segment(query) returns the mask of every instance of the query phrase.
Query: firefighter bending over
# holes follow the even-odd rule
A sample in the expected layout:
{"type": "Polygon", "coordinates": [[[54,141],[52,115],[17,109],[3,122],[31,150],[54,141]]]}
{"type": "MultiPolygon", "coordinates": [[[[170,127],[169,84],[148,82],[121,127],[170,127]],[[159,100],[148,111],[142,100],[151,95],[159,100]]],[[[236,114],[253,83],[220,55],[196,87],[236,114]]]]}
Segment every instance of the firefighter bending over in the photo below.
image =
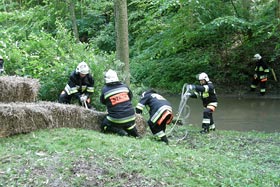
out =
{"type": "Polygon", "coordinates": [[[90,96],[93,94],[94,90],[94,80],[91,74],[90,73],[90,69],[86,62],[82,62],[80,63],[79,63],[76,69],[71,74],[68,83],[65,87],[63,91],[61,93],[59,97],[59,103],[63,103],[70,104],[71,101],[73,97],[79,100],[79,104],[88,108],[92,108],[91,104],[90,103],[90,96]]]}
{"type": "Polygon", "coordinates": [[[148,124],[154,136],[167,144],[168,144],[168,140],[166,134],[165,135],[166,126],[172,122],[173,117],[171,104],[164,97],[157,93],[153,90],[149,90],[147,91],[142,93],[142,96],[139,102],[136,107],[136,113],[142,114],[142,112],[145,106],[148,106],[149,110],[149,113],[150,117],[148,121],[148,124]]]}
{"type": "Polygon", "coordinates": [[[115,133],[121,136],[130,136],[139,137],[138,130],[137,132],[135,121],[136,116],[135,115],[135,111],[131,102],[133,95],[131,91],[128,86],[120,82],[116,72],[110,69],[105,74],[105,85],[102,89],[102,94],[101,92],[100,100],[102,104],[106,105],[108,114],[104,119],[101,125],[101,131],[105,133],[115,133]]]}
{"type": "Polygon", "coordinates": [[[267,76],[269,72],[269,69],[267,65],[263,60],[260,54],[255,54],[253,60],[256,61],[255,71],[252,82],[251,87],[251,91],[255,91],[256,88],[259,83],[260,85],[260,95],[264,96],[266,92],[266,88],[267,76]]]}
{"type": "Polygon", "coordinates": [[[207,74],[203,72],[199,74],[198,78],[200,82],[200,85],[188,85],[188,89],[191,93],[187,93],[193,98],[198,98],[199,96],[202,100],[204,108],[202,124],[202,129],[199,133],[209,133],[210,130],[215,130],[215,126],[213,118],[213,113],[217,107],[218,103],[214,86],[212,82],[210,80],[207,74]]]}

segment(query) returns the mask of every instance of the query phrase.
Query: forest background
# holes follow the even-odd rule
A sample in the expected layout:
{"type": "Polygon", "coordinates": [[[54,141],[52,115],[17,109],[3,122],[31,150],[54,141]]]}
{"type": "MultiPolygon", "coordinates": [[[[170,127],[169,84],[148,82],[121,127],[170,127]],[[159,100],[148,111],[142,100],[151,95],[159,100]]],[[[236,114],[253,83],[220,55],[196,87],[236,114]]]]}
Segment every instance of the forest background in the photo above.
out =
{"type": "MultiPolygon", "coordinates": [[[[131,87],[136,94],[146,87],[152,87],[170,93],[180,93],[184,83],[195,83],[197,73],[206,72],[210,76],[220,94],[240,94],[248,92],[255,65],[252,58],[255,53],[260,53],[279,78],[280,74],[279,64],[280,56],[280,15],[279,0],[164,0],[127,0],[128,19],[130,76],[131,87]]],[[[56,101],[68,80],[70,74],[76,67],[79,62],[84,61],[90,65],[95,81],[94,103],[99,103],[100,90],[104,83],[103,72],[111,68],[116,70],[121,78],[125,76],[124,63],[116,59],[115,54],[116,50],[114,4],[114,0],[69,0],[65,1],[55,0],[3,0],[0,4],[0,54],[5,59],[5,74],[30,77],[39,79],[41,84],[40,95],[41,100],[56,101]],[[73,26],[76,24],[76,33],[73,26]]],[[[268,84],[268,93],[279,93],[279,85],[270,73],[268,84]]]]}

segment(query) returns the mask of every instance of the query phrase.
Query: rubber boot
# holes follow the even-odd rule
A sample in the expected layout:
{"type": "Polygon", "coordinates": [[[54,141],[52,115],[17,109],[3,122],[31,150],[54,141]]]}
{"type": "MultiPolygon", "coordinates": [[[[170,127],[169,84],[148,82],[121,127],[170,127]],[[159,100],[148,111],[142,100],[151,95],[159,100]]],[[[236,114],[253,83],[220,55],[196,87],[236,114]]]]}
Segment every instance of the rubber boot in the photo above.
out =
{"type": "Polygon", "coordinates": [[[202,125],[203,130],[200,131],[201,134],[204,134],[209,133],[209,125],[204,123],[202,125]]]}
{"type": "Polygon", "coordinates": [[[121,128],[114,127],[110,126],[107,126],[107,130],[106,128],[107,131],[115,133],[121,136],[128,136],[128,133],[124,130],[121,128]]]}
{"type": "Polygon", "coordinates": [[[209,130],[211,131],[215,131],[215,124],[213,124],[209,126],[209,130]]]}
{"type": "Polygon", "coordinates": [[[161,141],[165,142],[168,146],[169,142],[166,136],[166,135],[162,137],[161,136],[161,141]]]}
{"type": "Polygon", "coordinates": [[[138,132],[136,127],[132,128],[134,129],[128,130],[128,134],[131,136],[136,137],[140,137],[139,133],[138,132]]]}

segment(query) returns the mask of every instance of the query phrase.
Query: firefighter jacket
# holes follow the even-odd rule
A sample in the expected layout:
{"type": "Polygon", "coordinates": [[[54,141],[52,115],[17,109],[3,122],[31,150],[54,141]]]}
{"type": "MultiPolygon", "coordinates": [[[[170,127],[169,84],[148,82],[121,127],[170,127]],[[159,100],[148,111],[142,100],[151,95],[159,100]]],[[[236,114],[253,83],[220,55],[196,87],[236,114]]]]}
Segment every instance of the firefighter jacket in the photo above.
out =
{"type": "Polygon", "coordinates": [[[114,123],[121,124],[127,123],[132,121],[135,120],[135,111],[131,102],[133,95],[130,89],[124,84],[120,82],[115,82],[113,83],[109,83],[105,85],[102,89],[102,94],[101,92],[100,100],[102,104],[106,105],[108,113],[107,118],[110,121],[114,123]]]}
{"type": "Polygon", "coordinates": [[[70,76],[68,83],[65,88],[66,93],[69,95],[75,95],[77,98],[83,94],[85,94],[89,97],[94,91],[94,80],[92,76],[93,75],[88,74],[84,77],[80,77],[79,73],[76,73],[76,71],[73,71],[70,76]]]}
{"type": "Polygon", "coordinates": [[[266,63],[261,59],[256,62],[255,71],[255,75],[257,75],[257,79],[258,78],[263,81],[266,81],[267,79],[267,74],[269,73],[269,69],[266,63]]]}
{"type": "Polygon", "coordinates": [[[165,111],[168,111],[172,113],[172,108],[170,103],[162,96],[156,93],[152,92],[144,94],[142,97],[136,107],[136,113],[142,113],[143,109],[144,109],[145,105],[149,107],[149,111],[150,119],[153,123],[156,123],[160,118],[165,111]]]}
{"type": "Polygon", "coordinates": [[[206,107],[209,105],[211,105],[215,107],[217,107],[217,103],[218,103],[214,86],[212,82],[210,81],[208,81],[207,84],[203,85],[195,85],[195,91],[191,96],[191,97],[196,98],[200,97],[201,98],[203,102],[203,106],[206,107]]]}

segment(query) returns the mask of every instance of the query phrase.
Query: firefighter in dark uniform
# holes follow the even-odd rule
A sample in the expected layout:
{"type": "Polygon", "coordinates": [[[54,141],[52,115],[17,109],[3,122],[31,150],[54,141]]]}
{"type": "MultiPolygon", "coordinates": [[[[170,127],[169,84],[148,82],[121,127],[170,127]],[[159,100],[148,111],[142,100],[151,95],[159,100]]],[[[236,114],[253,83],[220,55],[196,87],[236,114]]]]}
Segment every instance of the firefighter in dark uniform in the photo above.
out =
{"type": "Polygon", "coordinates": [[[80,105],[88,108],[92,108],[91,104],[90,103],[90,96],[93,94],[94,90],[94,80],[91,74],[90,73],[90,69],[88,65],[84,62],[80,62],[82,63],[79,63],[76,69],[71,74],[68,83],[62,92],[59,97],[59,103],[63,103],[70,104],[71,101],[73,97],[79,100],[80,105]]]}
{"type": "Polygon", "coordinates": [[[101,92],[100,100],[102,104],[106,105],[108,114],[103,121],[101,125],[101,131],[105,133],[115,133],[121,136],[130,136],[139,137],[138,130],[137,132],[135,121],[136,116],[134,108],[131,101],[133,96],[131,91],[128,86],[120,82],[116,72],[110,69],[105,74],[105,85],[102,89],[102,94],[101,92]]]}
{"type": "Polygon", "coordinates": [[[202,124],[202,128],[201,133],[207,133],[211,130],[215,131],[215,126],[213,118],[213,113],[217,107],[218,103],[214,86],[212,82],[210,80],[207,74],[203,72],[199,74],[198,78],[200,82],[200,85],[189,85],[188,88],[189,92],[188,95],[193,98],[198,98],[199,96],[202,100],[204,108],[202,124]]]}
{"type": "Polygon", "coordinates": [[[260,85],[260,95],[264,96],[266,92],[266,88],[267,76],[269,72],[269,69],[267,65],[263,60],[260,54],[255,54],[253,60],[256,61],[255,72],[252,82],[251,87],[251,91],[255,91],[256,88],[259,83],[260,85]]]}
{"type": "Polygon", "coordinates": [[[157,139],[162,141],[168,144],[168,140],[166,134],[165,135],[166,125],[171,123],[173,118],[172,108],[170,103],[164,97],[157,93],[153,90],[148,90],[142,94],[142,96],[139,102],[136,107],[136,113],[137,113],[141,114],[145,106],[148,106],[149,110],[149,113],[150,117],[148,121],[148,124],[153,134],[157,139]]]}
{"type": "Polygon", "coordinates": [[[4,60],[2,56],[0,54],[0,73],[1,75],[4,71],[4,60]]]}

